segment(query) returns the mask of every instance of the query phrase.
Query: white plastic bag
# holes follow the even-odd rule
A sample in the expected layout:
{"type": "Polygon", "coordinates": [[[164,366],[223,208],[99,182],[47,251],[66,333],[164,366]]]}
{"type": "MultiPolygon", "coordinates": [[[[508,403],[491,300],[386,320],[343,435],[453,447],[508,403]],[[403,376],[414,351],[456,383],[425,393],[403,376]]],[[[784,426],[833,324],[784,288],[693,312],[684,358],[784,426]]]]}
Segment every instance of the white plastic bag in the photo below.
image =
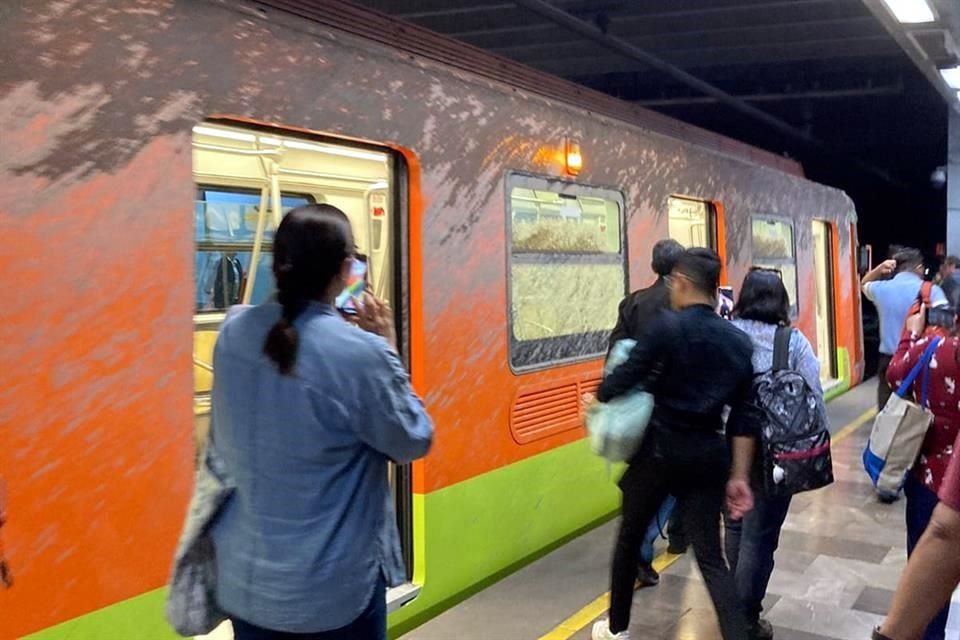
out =
{"type": "MultiPolygon", "coordinates": [[[[629,460],[640,448],[652,415],[655,400],[652,395],[643,391],[633,391],[605,403],[596,403],[587,409],[585,419],[592,450],[610,462],[624,462],[629,460]]],[[[609,375],[616,367],[625,362],[636,343],[628,339],[616,343],[605,366],[604,375],[609,375]]]]}

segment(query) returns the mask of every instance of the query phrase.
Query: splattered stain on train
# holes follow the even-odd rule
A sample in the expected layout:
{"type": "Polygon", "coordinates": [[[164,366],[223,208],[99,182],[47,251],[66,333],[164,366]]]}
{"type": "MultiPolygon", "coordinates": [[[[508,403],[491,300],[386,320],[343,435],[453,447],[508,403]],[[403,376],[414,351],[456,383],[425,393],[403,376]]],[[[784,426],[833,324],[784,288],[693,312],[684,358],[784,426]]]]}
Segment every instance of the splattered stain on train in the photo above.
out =
{"type": "Polygon", "coordinates": [[[605,344],[623,294],[651,283],[650,248],[663,237],[717,249],[724,261],[724,284],[736,288],[752,264],[779,269],[789,290],[796,324],[816,344],[829,394],[836,395],[860,382],[863,358],[856,265],[856,212],[845,193],[806,180],[799,165],[339,1],[40,0],[9,4],[0,11],[0,122],[5,144],[0,160],[0,228],[4,234],[0,356],[8,375],[0,393],[0,475],[9,487],[9,521],[0,532],[18,582],[0,595],[0,639],[173,638],[162,616],[163,590],[191,487],[196,442],[207,430],[212,346],[229,305],[260,302],[271,296],[270,251],[273,232],[285,211],[303,202],[330,202],[348,212],[369,265],[371,286],[397,309],[404,359],[438,426],[435,448],[424,461],[391,470],[410,583],[390,593],[394,637],[614,513],[619,497],[605,467],[585,444],[579,396],[598,384],[605,344]]]}

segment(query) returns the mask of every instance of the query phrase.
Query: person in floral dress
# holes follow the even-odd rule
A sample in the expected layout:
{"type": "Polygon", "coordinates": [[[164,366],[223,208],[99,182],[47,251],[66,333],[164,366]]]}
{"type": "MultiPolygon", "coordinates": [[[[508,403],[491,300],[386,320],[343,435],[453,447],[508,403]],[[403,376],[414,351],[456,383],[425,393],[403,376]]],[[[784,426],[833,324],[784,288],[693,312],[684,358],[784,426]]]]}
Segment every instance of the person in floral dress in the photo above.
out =
{"type": "MultiPolygon", "coordinates": [[[[925,438],[919,457],[907,479],[904,491],[907,499],[906,516],[908,556],[912,554],[929,523],[938,502],[938,494],[954,452],[954,445],[960,431],[960,341],[955,328],[925,327],[925,310],[908,318],[902,338],[889,366],[887,377],[892,388],[897,389],[913,367],[922,357],[931,340],[941,340],[929,365],[928,403],[934,418],[925,438]]],[[[948,611],[945,607],[928,626],[922,640],[944,640],[948,611]]],[[[920,374],[914,384],[912,390],[916,398],[920,398],[924,375],[920,374]]]]}

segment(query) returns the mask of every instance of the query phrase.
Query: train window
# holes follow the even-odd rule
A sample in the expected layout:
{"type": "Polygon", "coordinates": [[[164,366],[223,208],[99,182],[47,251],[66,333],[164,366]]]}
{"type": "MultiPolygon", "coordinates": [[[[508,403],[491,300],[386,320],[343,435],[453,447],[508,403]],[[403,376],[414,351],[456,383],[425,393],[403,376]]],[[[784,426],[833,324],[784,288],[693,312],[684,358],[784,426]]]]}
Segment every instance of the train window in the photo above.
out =
{"type": "Polygon", "coordinates": [[[798,314],[798,290],[796,256],[793,225],[789,222],[770,218],[754,217],[752,221],[752,237],[753,265],[756,267],[772,269],[779,273],[788,293],[791,304],[791,312],[794,317],[798,314]]]}
{"type": "Polygon", "coordinates": [[[668,200],[668,236],[687,248],[694,247],[705,247],[717,250],[716,231],[716,211],[714,205],[710,202],[681,197],[671,196],[668,200]]]}
{"type": "MultiPolygon", "coordinates": [[[[195,204],[195,235],[196,313],[220,312],[241,301],[241,290],[249,271],[255,239],[261,193],[254,190],[223,187],[210,187],[200,186],[195,204]]],[[[267,220],[261,245],[263,252],[258,261],[258,274],[249,302],[255,304],[265,301],[273,292],[272,264],[270,252],[272,236],[275,229],[271,207],[268,201],[267,208],[267,220]]],[[[284,193],[281,197],[281,209],[282,215],[297,206],[315,201],[310,194],[294,194],[284,193]]]]}
{"type": "Polygon", "coordinates": [[[508,177],[508,197],[510,252],[510,364],[516,369],[527,369],[541,365],[597,356],[604,353],[609,332],[615,324],[618,305],[626,290],[626,268],[622,227],[624,200],[620,192],[511,173],[508,177]]]}

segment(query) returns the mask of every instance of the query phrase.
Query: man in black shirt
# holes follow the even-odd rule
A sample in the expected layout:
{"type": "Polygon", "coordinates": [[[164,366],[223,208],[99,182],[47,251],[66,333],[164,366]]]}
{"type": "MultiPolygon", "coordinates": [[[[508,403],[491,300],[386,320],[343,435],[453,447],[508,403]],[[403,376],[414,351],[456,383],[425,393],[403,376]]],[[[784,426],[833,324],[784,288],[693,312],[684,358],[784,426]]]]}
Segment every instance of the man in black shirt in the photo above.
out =
{"type": "MultiPolygon", "coordinates": [[[[670,297],[666,281],[678,259],[684,252],[684,247],[676,240],[666,239],[656,242],[652,252],[652,268],[658,279],[650,286],[634,292],[625,297],[619,306],[618,319],[610,338],[609,350],[619,341],[625,339],[640,340],[657,315],[670,309],[670,297]]],[[[670,553],[683,553],[688,546],[680,528],[679,510],[670,515],[673,499],[668,499],[650,523],[641,554],[638,583],[645,587],[657,585],[660,577],[653,567],[653,542],[660,533],[661,524],[669,518],[668,535],[670,553]]]]}
{"type": "Polygon", "coordinates": [[[647,524],[669,493],[679,500],[684,532],[693,546],[700,569],[717,612],[724,640],[748,640],[748,623],[739,602],[733,578],[723,558],[719,520],[725,505],[731,517],[740,518],[752,508],[753,498],[748,479],[754,452],[757,420],[751,418],[750,402],[753,376],[751,339],[715,314],[715,296],[721,266],[718,255],[707,249],[689,249],[680,257],[667,281],[674,313],[660,314],[630,355],[630,359],[605,379],[597,394],[602,403],[641,387],[653,393],[655,406],[646,438],[619,482],[623,496],[622,519],[612,563],[610,620],[597,622],[593,630],[593,640],[619,640],[627,638],[639,550],[647,524]],[[729,405],[731,411],[724,436],[723,411],[729,405]]]}
{"type": "Polygon", "coordinates": [[[652,254],[652,267],[658,278],[651,286],[631,293],[620,303],[617,323],[610,337],[610,348],[620,340],[627,339],[639,340],[656,315],[670,308],[670,298],[666,280],[678,259],[684,252],[683,246],[673,239],[656,242],[652,254]]]}

